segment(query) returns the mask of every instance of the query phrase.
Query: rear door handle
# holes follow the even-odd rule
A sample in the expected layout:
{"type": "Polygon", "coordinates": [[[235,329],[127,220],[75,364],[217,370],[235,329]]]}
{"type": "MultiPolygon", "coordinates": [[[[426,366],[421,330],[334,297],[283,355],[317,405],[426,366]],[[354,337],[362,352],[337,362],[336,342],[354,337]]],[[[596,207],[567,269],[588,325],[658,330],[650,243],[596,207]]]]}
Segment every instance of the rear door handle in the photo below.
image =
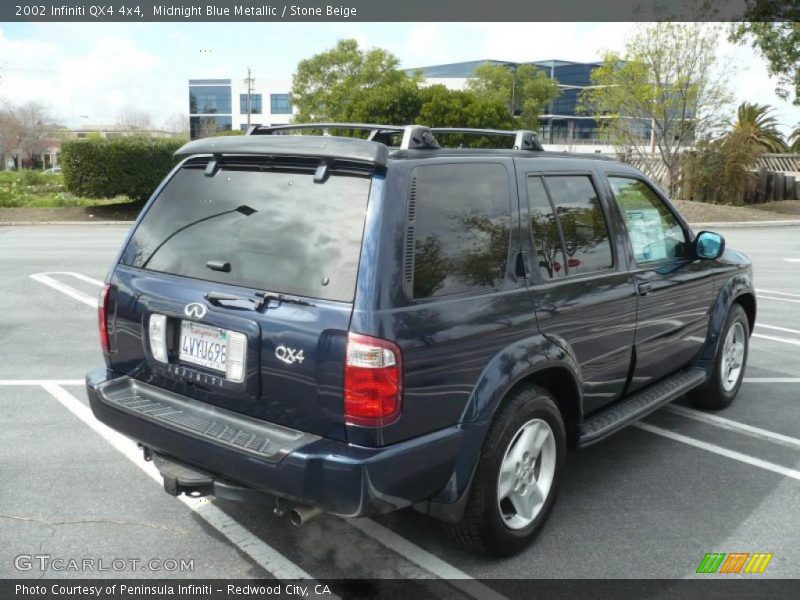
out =
{"type": "Polygon", "coordinates": [[[649,296],[652,292],[652,282],[639,282],[637,285],[638,296],[649,296]]]}

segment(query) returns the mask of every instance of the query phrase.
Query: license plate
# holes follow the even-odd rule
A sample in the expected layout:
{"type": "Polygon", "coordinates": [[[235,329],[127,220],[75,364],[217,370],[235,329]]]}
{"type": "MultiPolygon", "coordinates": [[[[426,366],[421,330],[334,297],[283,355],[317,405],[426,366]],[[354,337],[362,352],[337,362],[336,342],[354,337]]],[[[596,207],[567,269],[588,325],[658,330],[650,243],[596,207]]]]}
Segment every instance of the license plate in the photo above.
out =
{"type": "Polygon", "coordinates": [[[189,321],[182,321],[179,356],[180,360],[218,371],[226,372],[231,332],[223,329],[189,321]]]}

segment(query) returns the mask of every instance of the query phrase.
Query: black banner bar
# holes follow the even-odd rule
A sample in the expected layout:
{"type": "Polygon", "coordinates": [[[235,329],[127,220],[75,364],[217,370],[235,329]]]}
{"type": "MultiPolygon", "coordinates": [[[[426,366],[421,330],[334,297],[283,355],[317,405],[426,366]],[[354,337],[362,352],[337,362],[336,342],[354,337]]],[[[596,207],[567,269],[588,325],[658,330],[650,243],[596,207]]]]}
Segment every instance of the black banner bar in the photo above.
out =
{"type": "MultiPolygon", "coordinates": [[[[0,597],[4,600],[56,600],[93,598],[101,600],[239,600],[281,598],[324,600],[337,597],[343,600],[415,600],[464,598],[479,599],[486,595],[486,589],[476,587],[475,593],[471,593],[469,587],[470,580],[454,582],[439,579],[421,580],[316,580],[312,581],[246,580],[190,580],[182,579],[160,580],[67,579],[35,580],[0,580],[0,597]]],[[[709,576],[705,579],[681,580],[600,580],[592,579],[558,580],[507,579],[472,581],[497,592],[495,598],[514,600],[544,599],[548,600],[603,599],[628,600],[660,599],[703,600],[796,600],[800,595],[800,580],[764,579],[760,574],[746,577],[728,578],[721,576],[709,576]]]]}
{"type": "Polygon", "coordinates": [[[145,22],[164,21],[295,22],[353,21],[370,22],[524,22],[547,21],[656,21],[667,20],[690,21],[794,21],[798,20],[798,0],[479,0],[298,0],[291,2],[260,0],[105,0],[3,0],[0,4],[0,22],[145,22]]]}

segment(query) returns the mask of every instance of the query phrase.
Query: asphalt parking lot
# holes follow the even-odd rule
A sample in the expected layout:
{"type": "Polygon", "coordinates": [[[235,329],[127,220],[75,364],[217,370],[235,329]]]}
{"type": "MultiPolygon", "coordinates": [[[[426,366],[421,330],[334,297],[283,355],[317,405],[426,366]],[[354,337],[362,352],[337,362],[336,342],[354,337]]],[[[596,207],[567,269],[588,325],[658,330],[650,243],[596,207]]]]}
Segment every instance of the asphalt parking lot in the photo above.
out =
{"type": "MultiPolygon", "coordinates": [[[[467,554],[448,541],[438,524],[410,510],[374,520],[349,521],[324,515],[297,529],[265,508],[207,499],[176,499],[164,493],[150,465],[143,462],[134,444],[93,421],[81,382],[86,369],[102,364],[96,330],[95,296],[127,230],[122,226],[0,227],[0,475],[0,578],[108,577],[449,578],[690,578],[706,552],[769,552],[774,556],[761,577],[800,578],[800,347],[800,228],[719,229],[730,246],[746,252],[754,260],[759,306],[745,382],[733,407],[712,416],[677,404],[656,412],[644,421],[597,445],[570,453],[559,500],[549,522],[529,550],[509,560],[490,560],[467,554]],[[16,568],[15,557],[37,553],[63,558],[132,559],[142,562],[96,573],[16,568]],[[165,559],[192,561],[192,568],[173,570],[165,559]],[[163,563],[142,566],[153,558],[163,563]]],[[[487,594],[467,580],[454,594],[487,594]]],[[[502,594],[502,583],[482,582],[502,594]]]]}

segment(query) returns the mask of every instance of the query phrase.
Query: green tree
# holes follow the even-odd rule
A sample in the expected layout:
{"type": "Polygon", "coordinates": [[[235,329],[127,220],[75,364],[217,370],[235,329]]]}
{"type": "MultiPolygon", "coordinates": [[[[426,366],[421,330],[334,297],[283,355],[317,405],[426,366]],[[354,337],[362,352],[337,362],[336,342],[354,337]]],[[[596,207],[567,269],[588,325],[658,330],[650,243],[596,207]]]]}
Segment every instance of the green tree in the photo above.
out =
{"type": "Polygon", "coordinates": [[[697,139],[719,122],[721,112],[730,99],[724,74],[716,75],[718,28],[706,24],[661,22],[639,28],[627,42],[624,55],[607,52],[601,65],[591,73],[594,86],[582,92],[581,105],[591,114],[596,116],[614,144],[634,155],[648,171],[653,145],[666,168],[666,181],[661,182],[672,192],[676,190],[681,153],[697,139]],[[651,127],[654,134],[652,143],[647,134],[651,127]]]}
{"type": "Polygon", "coordinates": [[[546,75],[542,70],[530,65],[520,65],[515,68],[487,63],[477,66],[473,72],[473,76],[467,83],[467,89],[480,95],[505,105],[510,112],[517,117],[516,122],[520,128],[539,129],[539,117],[546,106],[558,96],[559,90],[557,82],[546,75]]]}
{"type": "Polygon", "coordinates": [[[796,152],[800,153],[800,122],[790,135],[789,139],[791,144],[789,150],[792,152],[796,152]]]}
{"type": "MultiPolygon", "coordinates": [[[[443,85],[439,84],[420,89],[419,93],[421,101],[420,110],[415,122],[433,127],[447,127],[509,129],[514,127],[514,122],[506,103],[494,96],[485,96],[468,90],[451,90],[443,85]]],[[[469,136],[454,134],[437,134],[437,139],[442,146],[453,147],[463,146],[480,147],[494,143],[499,146],[508,145],[508,140],[495,140],[490,136],[469,136]]]]}
{"type": "Polygon", "coordinates": [[[749,0],[744,22],[733,24],[730,29],[729,39],[740,44],[748,44],[759,52],[767,61],[769,74],[778,79],[776,94],[784,100],[792,99],[794,105],[800,105],[800,11],[796,2],[781,0],[749,0]]]}
{"type": "Polygon", "coordinates": [[[753,103],[744,102],[738,106],[736,121],[732,123],[732,133],[740,134],[752,142],[756,151],[778,153],[787,151],[787,147],[780,132],[777,128],[777,119],[772,115],[773,110],[772,106],[753,103]]]}
{"type": "Polygon", "coordinates": [[[362,50],[355,39],[339,40],[335,47],[300,62],[294,75],[291,92],[292,103],[299,110],[295,117],[295,122],[350,121],[354,116],[369,115],[382,115],[381,111],[388,108],[390,112],[403,113],[402,106],[395,96],[399,89],[409,94],[420,77],[408,75],[398,68],[399,60],[384,49],[362,50]]]}

